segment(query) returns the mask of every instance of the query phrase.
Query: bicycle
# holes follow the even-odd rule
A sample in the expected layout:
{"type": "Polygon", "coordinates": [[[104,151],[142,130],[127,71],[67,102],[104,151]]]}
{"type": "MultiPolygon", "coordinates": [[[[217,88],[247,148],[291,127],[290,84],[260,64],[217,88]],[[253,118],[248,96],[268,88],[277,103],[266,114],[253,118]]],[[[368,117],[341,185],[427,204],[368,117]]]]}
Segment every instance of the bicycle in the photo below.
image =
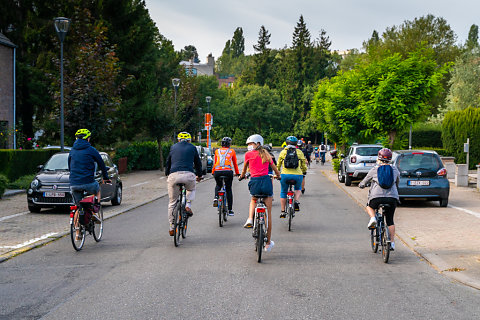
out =
{"type": "Polygon", "coordinates": [[[263,200],[269,196],[265,195],[253,195],[257,199],[256,203],[252,236],[255,240],[255,249],[257,253],[257,260],[259,263],[261,262],[262,254],[267,242],[266,226],[268,226],[268,221],[267,208],[263,200]]]}
{"type": "Polygon", "coordinates": [[[288,231],[291,231],[291,227],[292,221],[295,215],[294,200],[294,192],[293,187],[296,183],[296,181],[294,180],[287,180],[286,182],[289,186],[287,193],[287,205],[286,212],[288,216],[288,231]]]}
{"type": "Polygon", "coordinates": [[[72,244],[76,251],[80,251],[83,247],[87,233],[93,235],[95,241],[99,242],[103,235],[103,224],[104,220],[103,215],[103,209],[101,204],[94,195],[88,196],[86,192],[84,193],[83,199],[79,201],[79,205],[74,205],[70,207],[70,232],[72,244]],[[77,239],[77,231],[79,231],[79,236],[77,239]],[[98,213],[95,217],[94,213],[98,213]]]}
{"type": "Polygon", "coordinates": [[[371,247],[373,252],[377,253],[379,245],[381,245],[382,256],[384,263],[388,263],[389,259],[390,251],[390,236],[388,228],[386,225],[384,211],[385,213],[385,208],[389,208],[391,206],[388,204],[381,204],[375,212],[375,217],[377,221],[376,227],[371,229],[371,247]]]}
{"type": "Polygon", "coordinates": [[[222,188],[219,190],[218,195],[218,203],[217,207],[218,207],[219,222],[219,226],[223,228],[223,223],[227,221],[227,213],[228,203],[226,195],[225,179],[229,178],[225,176],[220,176],[219,178],[221,179],[222,183],[222,188]]]}
{"type": "Polygon", "coordinates": [[[180,189],[180,193],[178,197],[176,205],[174,209],[174,243],[175,247],[179,247],[182,237],[183,239],[186,237],[188,226],[188,220],[189,216],[185,210],[186,206],[186,193],[185,184],[181,183],[176,184],[180,189]]]}

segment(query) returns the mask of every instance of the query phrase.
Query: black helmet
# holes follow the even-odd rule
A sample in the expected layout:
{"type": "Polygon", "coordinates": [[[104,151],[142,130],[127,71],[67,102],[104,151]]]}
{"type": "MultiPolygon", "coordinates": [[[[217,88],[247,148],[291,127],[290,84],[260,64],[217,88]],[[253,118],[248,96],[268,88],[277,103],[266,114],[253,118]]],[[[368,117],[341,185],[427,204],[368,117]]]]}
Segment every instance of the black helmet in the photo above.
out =
{"type": "Polygon", "coordinates": [[[222,148],[223,147],[230,147],[232,140],[230,137],[224,137],[221,141],[222,148]]]}
{"type": "Polygon", "coordinates": [[[266,151],[270,152],[272,151],[272,147],[271,146],[267,144],[268,145],[265,145],[263,146],[265,150],[268,150],[266,151]]]}

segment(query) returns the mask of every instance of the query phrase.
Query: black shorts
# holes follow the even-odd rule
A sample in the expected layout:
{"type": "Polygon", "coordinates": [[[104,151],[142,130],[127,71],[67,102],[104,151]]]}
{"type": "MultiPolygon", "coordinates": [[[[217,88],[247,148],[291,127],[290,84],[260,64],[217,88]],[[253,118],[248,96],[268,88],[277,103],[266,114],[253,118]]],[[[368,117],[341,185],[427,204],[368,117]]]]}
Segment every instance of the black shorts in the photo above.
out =
{"type": "Polygon", "coordinates": [[[381,204],[388,204],[391,206],[387,208],[386,207],[385,214],[386,222],[387,226],[395,225],[394,224],[394,214],[397,204],[397,199],[390,197],[378,197],[380,198],[375,198],[371,199],[367,205],[368,206],[375,210],[378,209],[381,204]]]}

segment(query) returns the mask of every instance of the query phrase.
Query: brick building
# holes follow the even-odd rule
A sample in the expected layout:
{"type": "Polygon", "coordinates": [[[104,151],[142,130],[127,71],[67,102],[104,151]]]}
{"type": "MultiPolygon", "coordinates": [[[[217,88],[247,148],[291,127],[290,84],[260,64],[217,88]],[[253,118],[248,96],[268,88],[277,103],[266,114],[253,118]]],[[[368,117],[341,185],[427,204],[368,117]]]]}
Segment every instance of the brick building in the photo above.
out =
{"type": "Polygon", "coordinates": [[[13,148],[13,136],[12,136],[14,116],[13,114],[14,100],[14,50],[16,46],[6,37],[0,32],[0,149],[13,148]]]}

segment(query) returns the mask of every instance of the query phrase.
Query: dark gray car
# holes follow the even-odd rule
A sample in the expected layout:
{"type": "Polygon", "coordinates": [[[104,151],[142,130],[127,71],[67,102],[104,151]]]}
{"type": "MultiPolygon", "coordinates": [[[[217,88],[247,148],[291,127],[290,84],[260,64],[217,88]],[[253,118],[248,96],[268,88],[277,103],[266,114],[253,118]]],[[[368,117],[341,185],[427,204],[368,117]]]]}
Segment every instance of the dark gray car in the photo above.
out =
{"type": "Polygon", "coordinates": [[[440,206],[445,207],[448,205],[449,192],[450,188],[449,182],[447,178],[447,172],[439,156],[435,151],[413,150],[402,150],[400,151],[394,151],[393,155],[392,162],[398,169],[400,173],[400,180],[398,188],[399,196],[401,200],[405,198],[413,198],[431,200],[440,202],[440,206]]]}

